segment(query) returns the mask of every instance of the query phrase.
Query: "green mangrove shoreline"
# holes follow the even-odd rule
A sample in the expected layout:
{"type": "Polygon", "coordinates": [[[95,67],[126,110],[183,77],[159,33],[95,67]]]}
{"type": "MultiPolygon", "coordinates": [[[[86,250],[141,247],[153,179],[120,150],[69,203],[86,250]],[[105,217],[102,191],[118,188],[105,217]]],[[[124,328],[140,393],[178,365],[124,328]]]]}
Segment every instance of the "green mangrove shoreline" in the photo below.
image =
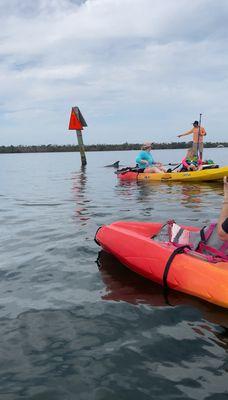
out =
{"type": "MultiPolygon", "coordinates": [[[[79,145],[55,145],[49,144],[47,145],[28,145],[26,146],[22,145],[12,146],[14,145],[6,146],[0,146],[0,154],[9,153],[34,153],[57,152],[79,152],[79,145]]],[[[85,145],[85,151],[116,151],[135,150],[139,150],[142,144],[136,143],[131,144],[126,142],[122,144],[99,144],[85,145]]],[[[191,142],[172,142],[170,143],[153,143],[153,149],[183,149],[187,148],[191,146],[191,142]]],[[[205,148],[228,147],[228,142],[206,142],[204,145],[205,148]]]]}

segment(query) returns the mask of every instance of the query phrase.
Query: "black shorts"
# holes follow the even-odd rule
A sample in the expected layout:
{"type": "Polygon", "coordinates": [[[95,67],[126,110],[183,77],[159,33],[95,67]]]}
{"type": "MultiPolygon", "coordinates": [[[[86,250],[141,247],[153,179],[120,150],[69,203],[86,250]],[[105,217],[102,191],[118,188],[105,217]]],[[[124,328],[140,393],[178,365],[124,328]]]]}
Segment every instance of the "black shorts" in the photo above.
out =
{"type": "Polygon", "coordinates": [[[225,233],[228,233],[228,218],[226,218],[222,225],[222,229],[223,229],[225,233]]]}

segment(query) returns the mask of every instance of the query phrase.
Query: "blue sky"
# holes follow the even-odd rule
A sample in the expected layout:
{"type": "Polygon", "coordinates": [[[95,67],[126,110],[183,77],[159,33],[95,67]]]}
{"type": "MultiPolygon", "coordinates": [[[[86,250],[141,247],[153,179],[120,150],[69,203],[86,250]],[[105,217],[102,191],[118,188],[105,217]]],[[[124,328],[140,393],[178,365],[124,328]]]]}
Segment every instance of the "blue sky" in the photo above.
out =
{"type": "Polygon", "coordinates": [[[154,141],[158,142],[177,141],[177,134],[191,128],[191,124],[202,112],[204,125],[208,133],[207,141],[228,141],[228,94],[228,59],[227,40],[228,0],[150,0],[0,0],[0,86],[0,145],[21,144],[62,144],[75,143],[75,135],[67,129],[72,106],[79,106],[88,125],[84,133],[85,144],[100,143],[113,143],[154,141]]]}

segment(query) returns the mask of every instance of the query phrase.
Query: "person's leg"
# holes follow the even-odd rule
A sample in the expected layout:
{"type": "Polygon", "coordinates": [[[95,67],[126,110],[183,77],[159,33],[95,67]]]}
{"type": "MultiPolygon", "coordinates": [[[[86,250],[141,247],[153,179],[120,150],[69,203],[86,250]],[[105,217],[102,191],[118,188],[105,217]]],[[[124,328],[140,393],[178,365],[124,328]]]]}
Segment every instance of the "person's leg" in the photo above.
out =
{"type": "Polygon", "coordinates": [[[157,163],[156,165],[156,169],[157,167],[160,171],[161,172],[167,172],[165,167],[164,167],[162,163],[157,163]]]}
{"type": "Polygon", "coordinates": [[[194,141],[192,147],[194,153],[194,157],[195,156],[199,155],[197,154],[198,152],[198,143],[194,143],[194,141]]]}
{"type": "Polygon", "coordinates": [[[165,167],[164,168],[162,164],[159,168],[161,171],[162,172],[166,172],[166,168],[165,167]]]}
{"type": "Polygon", "coordinates": [[[199,143],[199,156],[200,160],[202,160],[203,154],[203,143],[199,143]]]}
{"type": "Polygon", "coordinates": [[[144,170],[144,172],[149,173],[159,173],[164,172],[157,167],[155,166],[152,167],[149,167],[144,170]]]}

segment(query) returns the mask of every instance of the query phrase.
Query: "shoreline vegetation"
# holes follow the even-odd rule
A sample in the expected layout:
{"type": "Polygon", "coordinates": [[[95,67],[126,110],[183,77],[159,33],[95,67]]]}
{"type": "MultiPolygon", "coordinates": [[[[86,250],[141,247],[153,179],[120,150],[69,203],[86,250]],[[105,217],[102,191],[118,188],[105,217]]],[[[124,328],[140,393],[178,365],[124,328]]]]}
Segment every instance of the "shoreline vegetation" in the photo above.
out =
{"type": "MultiPolygon", "coordinates": [[[[0,146],[0,154],[9,153],[33,153],[56,152],[79,152],[79,145],[55,145],[49,144],[47,145],[31,145],[23,146],[25,145],[12,146],[14,145],[6,146],[0,146]]],[[[136,150],[141,150],[141,143],[130,143],[126,142],[122,144],[99,144],[85,145],[84,147],[86,152],[95,151],[113,151],[136,150]]],[[[153,149],[184,149],[190,147],[192,144],[192,142],[172,142],[170,143],[153,143],[153,149]]],[[[228,142],[205,142],[204,145],[205,148],[219,148],[228,147],[228,142]]]]}

